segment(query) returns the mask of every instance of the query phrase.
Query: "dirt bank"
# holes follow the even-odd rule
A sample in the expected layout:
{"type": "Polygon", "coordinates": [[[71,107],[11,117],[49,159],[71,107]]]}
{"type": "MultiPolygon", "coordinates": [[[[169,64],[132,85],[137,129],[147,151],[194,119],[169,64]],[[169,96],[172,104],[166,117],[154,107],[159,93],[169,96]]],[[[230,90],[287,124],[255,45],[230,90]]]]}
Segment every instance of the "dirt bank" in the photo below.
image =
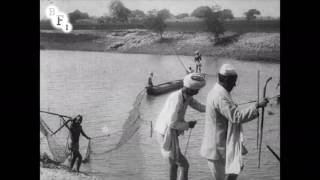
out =
{"type": "Polygon", "coordinates": [[[86,175],[82,173],[69,172],[66,170],[62,169],[58,169],[46,168],[40,167],[40,179],[43,180],[80,180],[78,179],[85,180],[100,180],[99,178],[94,176],[86,175]]]}
{"type": "MultiPolygon", "coordinates": [[[[53,30],[41,31],[40,36],[40,45],[41,49],[77,50],[90,51],[101,51],[127,53],[161,54],[166,55],[178,54],[181,55],[192,55],[197,49],[205,56],[227,57],[242,60],[271,61],[280,62],[280,33],[250,33],[238,34],[235,39],[229,41],[223,45],[214,45],[215,40],[212,34],[204,32],[176,32],[172,31],[164,33],[164,39],[160,40],[158,34],[143,30],[131,29],[133,30],[113,31],[83,30],[74,31],[70,34],[64,34],[53,30]]],[[[224,35],[226,37],[233,36],[235,33],[229,32],[224,35]]]]}

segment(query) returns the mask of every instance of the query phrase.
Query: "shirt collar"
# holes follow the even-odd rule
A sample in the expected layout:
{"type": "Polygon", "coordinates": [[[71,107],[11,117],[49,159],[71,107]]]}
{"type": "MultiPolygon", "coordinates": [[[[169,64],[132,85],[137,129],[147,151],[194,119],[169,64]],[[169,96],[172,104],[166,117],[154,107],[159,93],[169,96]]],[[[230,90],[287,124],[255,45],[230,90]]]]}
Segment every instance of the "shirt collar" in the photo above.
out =
{"type": "Polygon", "coordinates": [[[227,94],[229,94],[225,88],[220,84],[217,82],[215,85],[217,90],[227,94]]]}

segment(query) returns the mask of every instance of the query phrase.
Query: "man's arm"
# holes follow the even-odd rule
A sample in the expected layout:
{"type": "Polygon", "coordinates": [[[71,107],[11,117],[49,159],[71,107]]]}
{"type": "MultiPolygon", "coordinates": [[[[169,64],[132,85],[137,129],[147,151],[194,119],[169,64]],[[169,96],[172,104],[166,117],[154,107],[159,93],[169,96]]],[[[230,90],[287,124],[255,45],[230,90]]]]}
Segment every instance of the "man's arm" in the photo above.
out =
{"type": "Polygon", "coordinates": [[[81,126],[81,134],[89,140],[92,139],[86,135],[83,130],[81,126]]]}
{"type": "Polygon", "coordinates": [[[257,117],[259,112],[256,106],[256,105],[243,109],[239,109],[230,99],[223,97],[225,98],[220,99],[220,101],[218,104],[219,109],[221,114],[227,118],[227,119],[233,123],[244,123],[252,120],[256,118],[257,117]]]}
{"type": "Polygon", "coordinates": [[[196,99],[192,98],[189,103],[190,106],[194,109],[195,109],[200,112],[205,112],[206,110],[206,106],[197,101],[196,99]]]}

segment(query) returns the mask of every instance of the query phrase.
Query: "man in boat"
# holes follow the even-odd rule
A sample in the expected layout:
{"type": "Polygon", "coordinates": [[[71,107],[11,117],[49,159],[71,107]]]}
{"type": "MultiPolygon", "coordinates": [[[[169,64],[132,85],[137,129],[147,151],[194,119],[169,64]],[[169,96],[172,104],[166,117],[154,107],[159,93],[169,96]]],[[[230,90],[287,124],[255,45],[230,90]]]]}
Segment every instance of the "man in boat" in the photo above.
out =
{"type": "Polygon", "coordinates": [[[202,60],[201,53],[200,55],[199,51],[196,51],[195,54],[194,60],[196,64],[196,72],[201,73],[201,67],[202,65],[200,61],[202,60]]]}
{"type": "Polygon", "coordinates": [[[86,135],[82,128],[81,124],[83,119],[81,115],[78,115],[74,118],[69,120],[67,120],[71,122],[70,128],[67,123],[66,126],[69,130],[71,139],[71,143],[69,144],[69,148],[71,152],[72,157],[70,165],[70,170],[72,170],[74,164],[77,159],[78,159],[77,164],[77,171],[78,173],[82,162],[82,156],[79,151],[79,138],[81,133],[85,138],[89,139],[88,140],[92,139],[86,135]]]}
{"type": "Polygon", "coordinates": [[[189,66],[188,73],[186,74],[194,73],[194,71],[191,66],[189,66]]]}
{"type": "Polygon", "coordinates": [[[153,79],[153,72],[151,72],[149,77],[148,80],[148,86],[151,87],[153,86],[152,77],[153,79]]]}
{"type": "Polygon", "coordinates": [[[160,145],[161,152],[164,158],[168,160],[170,168],[170,180],[177,180],[177,175],[178,167],[180,167],[180,175],[179,180],[188,180],[188,174],[189,164],[185,156],[181,153],[179,145],[179,141],[178,136],[184,134],[184,130],[185,131],[195,127],[196,121],[185,121],[185,113],[189,104],[193,108],[201,112],[205,112],[205,106],[193,98],[206,83],[204,78],[201,74],[197,73],[187,74],[183,81],[184,88],[175,92],[171,93],[167,99],[165,104],[156,121],[155,130],[158,136],[158,141],[160,145]]]}
{"type": "Polygon", "coordinates": [[[242,124],[257,118],[259,112],[258,109],[266,106],[269,100],[265,99],[261,102],[244,109],[240,109],[232,99],[230,93],[236,84],[237,74],[234,67],[229,64],[223,64],[218,73],[218,81],[211,90],[207,96],[206,113],[204,134],[200,152],[201,156],[207,159],[208,165],[214,180],[224,180],[226,175],[228,180],[235,180],[240,172],[243,168],[242,155],[248,153],[243,144],[242,124]]]}

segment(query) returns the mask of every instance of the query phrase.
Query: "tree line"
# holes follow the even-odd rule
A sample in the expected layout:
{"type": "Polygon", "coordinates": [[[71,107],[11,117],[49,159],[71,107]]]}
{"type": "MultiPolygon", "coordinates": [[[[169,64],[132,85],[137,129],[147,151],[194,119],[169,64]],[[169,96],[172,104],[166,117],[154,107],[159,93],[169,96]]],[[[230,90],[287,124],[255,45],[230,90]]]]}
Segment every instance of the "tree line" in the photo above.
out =
{"type": "MultiPolygon", "coordinates": [[[[123,23],[134,23],[143,25],[145,28],[153,30],[155,32],[159,33],[161,40],[164,31],[167,26],[164,20],[171,18],[182,19],[190,16],[195,17],[202,19],[205,23],[208,31],[214,34],[215,38],[219,39],[220,35],[225,32],[224,23],[226,21],[234,19],[234,15],[230,9],[223,9],[217,5],[211,7],[207,6],[202,6],[195,8],[190,15],[187,13],[182,13],[175,16],[167,9],[157,10],[153,9],[145,13],[139,9],[133,10],[128,9],[120,0],[112,0],[108,6],[110,14],[110,16],[105,15],[98,18],[96,18],[98,24],[123,23]]],[[[74,24],[82,20],[93,19],[93,17],[90,17],[88,13],[86,13],[76,10],[68,14],[70,23],[74,24]]],[[[256,19],[257,15],[261,14],[259,10],[251,9],[244,13],[247,20],[252,20],[256,19]]]]}

